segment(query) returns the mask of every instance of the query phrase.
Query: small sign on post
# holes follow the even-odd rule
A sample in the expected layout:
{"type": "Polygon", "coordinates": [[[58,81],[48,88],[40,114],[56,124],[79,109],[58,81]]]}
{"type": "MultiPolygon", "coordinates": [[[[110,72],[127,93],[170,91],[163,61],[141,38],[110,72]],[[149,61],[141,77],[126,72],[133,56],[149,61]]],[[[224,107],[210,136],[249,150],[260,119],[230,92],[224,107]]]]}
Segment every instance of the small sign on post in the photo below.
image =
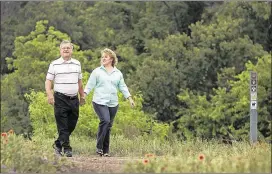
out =
{"type": "Polygon", "coordinates": [[[257,141],[257,72],[250,71],[250,84],[249,82],[250,90],[250,142],[253,143],[257,141]]]}

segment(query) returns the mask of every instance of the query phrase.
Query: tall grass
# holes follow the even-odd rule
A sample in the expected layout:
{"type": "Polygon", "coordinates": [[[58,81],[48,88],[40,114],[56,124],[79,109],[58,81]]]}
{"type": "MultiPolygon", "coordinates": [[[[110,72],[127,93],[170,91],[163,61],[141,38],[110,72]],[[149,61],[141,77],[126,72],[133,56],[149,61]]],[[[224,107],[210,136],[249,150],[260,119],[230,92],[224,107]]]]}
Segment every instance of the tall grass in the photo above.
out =
{"type": "MultiPolygon", "coordinates": [[[[124,172],[143,173],[149,172],[156,173],[166,172],[167,173],[209,172],[216,173],[224,172],[231,173],[243,172],[266,173],[271,173],[271,144],[262,142],[252,145],[247,142],[235,142],[231,145],[223,144],[215,140],[207,141],[196,140],[184,142],[174,139],[170,141],[163,141],[158,138],[151,138],[147,136],[135,137],[130,139],[120,135],[111,137],[110,152],[113,157],[128,157],[128,163],[125,165],[124,172]]],[[[69,167],[73,166],[72,162],[66,158],[56,159],[53,154],[53,150],[52,145],[55,139],[45,139],[42,137],[33,137],[32,141],[26,140],[19,136],[11,135],[6,144],[2,136],[1,139],[1,166],[2,172],[8,172],[12,171],[21,172],[58,172],[69,171],[69,167]]],[[[77,137],[72,135],[70,141],[73,148],[73,155],[78,156],[91,157],[95,155],[96,146],[96,140],[88,137],[77,137]]]]}
{"type": "Polygon", "coordinates": [[[250,172],[257,173],[271,173],[271,145],[264,142],[260,142],[256,144],[252,145],[247,142],[235,142],[231,145],[222,144],[222,143],[215,140],[211,141],[203,141],[197,140],[195,141],[181,143],[177,141],[170,142],[164,142],[160,148],[156,148],[161,144],[159,142],[156,147],[151,145],[157,142],[155,141],[151,141],[145,150],[149,149],[151,154],[146,154],[142,160],[134,161],[130,162],[125,168],[125,172],[146,173],[146,172],[157,173],[165,172],[168,173],[198,173],[202,172],[215,173],[220,173],[224,172],[231,173],[246,173],[250,172]]]}
{"type": "Polygon", "coordinates": [[[38,144],[32,141],[24,139],[26,138],[12,134],[1,133],[1,173],[14,173],[23,172],[30,173],[61,172],[69,171],[69,167],[74,165],[64,158],[59,158],[55,156],[52,150],[42,144],[38,144]]]}

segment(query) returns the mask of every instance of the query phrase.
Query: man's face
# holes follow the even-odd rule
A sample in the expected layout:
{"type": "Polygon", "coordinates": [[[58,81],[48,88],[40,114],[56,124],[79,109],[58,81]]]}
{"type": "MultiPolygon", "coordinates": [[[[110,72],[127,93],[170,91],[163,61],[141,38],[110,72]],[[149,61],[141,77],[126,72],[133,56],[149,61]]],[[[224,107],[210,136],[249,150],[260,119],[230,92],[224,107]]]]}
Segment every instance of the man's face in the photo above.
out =
{"type": "Polygon", "coordinates": [[[64,58],[70,58],[72,55],[72,50],[73,52],[71,44],[67,43],[68,44],[62,44],[60,47],[60,55],[64,58]]]}

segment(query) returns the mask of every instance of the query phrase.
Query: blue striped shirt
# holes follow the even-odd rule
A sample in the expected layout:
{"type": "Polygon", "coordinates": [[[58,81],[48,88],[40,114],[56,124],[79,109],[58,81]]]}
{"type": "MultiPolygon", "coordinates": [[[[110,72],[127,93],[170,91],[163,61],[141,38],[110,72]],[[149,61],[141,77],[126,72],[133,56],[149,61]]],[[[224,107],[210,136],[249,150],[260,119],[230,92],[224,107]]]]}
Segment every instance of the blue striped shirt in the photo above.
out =
{"type": "Polygon", "coordinates": [[[114,107],[118,105],[118,97],[117,93],[119,89],[120,90],[126,99],[127,98],[131,96],[131,95],[124,81],[123,75],[120,70],[118,70],[115,66],[112,72],[108,73],[105,68],[104,66],[100,66],[92,71],[92,72],[85,87],[84,92],[88,95],[94,88],[94,93],[92,101],[98,104],[105,105],[110,107],[114,107]]]}

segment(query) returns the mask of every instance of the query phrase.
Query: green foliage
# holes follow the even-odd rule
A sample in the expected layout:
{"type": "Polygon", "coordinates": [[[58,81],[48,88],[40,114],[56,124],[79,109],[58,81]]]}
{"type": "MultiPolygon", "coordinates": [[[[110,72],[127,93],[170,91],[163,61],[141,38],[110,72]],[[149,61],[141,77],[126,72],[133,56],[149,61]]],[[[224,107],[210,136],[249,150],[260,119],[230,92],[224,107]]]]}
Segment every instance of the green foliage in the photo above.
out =
{"type": "Polygon", "coordinates": [[[196,137],[211,138],[215,137],[235,140],[242,139],[248,139],[249,135],[249,92],[249,71],[256,71],[258,74],[258,123],[259,139],[266,138],[268,141],[271,137],[271,106],[272,103],[271,98],[271,73],[271,55],[266,55],[258,59],[258,63],[255,65],[249,61],[246,65],[247,70],[236,76],[233,76],[238,80],[231,80],[227,82],[230,89],[222,88],[214,89],[216,95],[210,96],[211,100],[209,102],[205,96],[194,94],[188,90],[181,91],[180,95],[178,96],[180,100],[186,104],[187,108],[180,109],[179,113],[181,117],[177,122],[178,131],[181,137],[188,138],[196,137]]]}
{"type": "Polygon", "coordinates": [[[29,118],[27,114],[27,104],[22,97],[23,96],[17,95],[19,90],[20,91],[22,87],[21,87],[20,83],[19,78],[16,78],[16,74],[10,74],[9,77],[5,76],[1,79],[1,131],[6,131],[12,129],[16,132],[22,132],[20,133],[31,131],[29,127],[29,122],[30,122],[29,118]]]}
{"type": "Polygon", "coordinates": [[[245,68],[244,64],[249,60],[256,62],[256,57],[262,56],[266,53],[259,44],[255,44],[250,40],[248,36],[243,36],[240,30],[241,19],[237,19],[235,20],[230,17],[226,17],[226,18],[207,25],[202,22],[196,22],[196,24],[191,24],[190,28],[191,30],[191,38],[184,34],[170,35],[164,40],[153,39],[147,43],[147,47],[150,51],[153,59],[155,60],[159,58],[167,61],[176,60],[178,64],[176,68],[179,73],[185,75],[180,78],[180,82],[185,82],[183,88],[187,88],[198,91],[211,93],[212,88],[217,87],[217,81],[216,76],[222,68],[235,67],[235,73],[237,74],[244,70],[245,68]]]}
{"type": "Polygon", "coordinates": [[[252,43],[248,36],[243,36],[240,30],[241,19],[232,19],[230,16],[207,25],[200,21],[190,25],[191,33],[191,37],[184,34],[169,35],[164,40],[160,39],[153,39],[147,42],[147,49],[150,53],[147,59],[153,59],[145,62],[135,71],[135,75],[131,77],[129,83],[133,83],[132,87],[143,92],[144,102],[144,110],[158,114],[156,118],[163,121],[175,119],[177,115],[174,109],[178,107],[178,103],[175,96],[178,94],[177,88],[187,89],[204,94],[209,95],[213,93],[213,88],[217,88],[219,83],[216,75],[225,69],[234,67],[234,74],[238,74],[244,70],[246,61],[251,60],[254,64],[256,61],[256,57],[260,57],[267,53],[262,49],[261,45],[252,43]],[[169,62],[176,62],[170,67],[157,63],[159,59],[169,62]],[[166,78],[171,81],[170,84],[165,84],[160,79],[166,78]],[[157,74],[152,76],[153,71],[157,74]],[[171,101],[165,103],[165,101],[171,101]]]}
{"type": "Polygon", "coordinates": [[[260,143],[255,146],[251,146],[248,144],[243,142],[241,143],[236,143],[232,146],[225,146],[216,142],[205,142],[198,141],[194,142],[189,142],[185,144],[179,145],[180,146],[176,153],[179,155],[174,155],[168,154],[164,156],[157,156],[154,154],[146,154],[144,158],[142,159],[132,161],[127,164],[123,172],[136,173],[204,173],[244,173],[251,172],[256,173],[269,173],[271,169],[271,164],[269,159],[271,154],[270,150],[271,146],[265,143],[260,143]]]}
{"type": "MultiPolygon", "coordinates": [[[[166,124],[158,123],[150,118],[150,116],[141,111],[142,107],[142,100],[141,96],[133,96],[136,104],[136,108],[131,109],[128,101],[119,93],[119,108],[116,116],[114,122],[113,127],[111,133],[113,135],[123,135],[126,137],[132,138],[141,135],[147,134],[152,137],[153,136],[159,137],[163,139],[167,137],[169,132],[169,126],[166,124]]],[[[34,136],[41,136],[47,138],[57,137],[57,130],[54,115],[53,107],[47,103],[46,95],[42,92],[37,92],[33,91],[28,95],[27,93],[26,96],[30,103],[29,108],[31,123],[33,128],[33,132],[34,136]]],[[[96,137],[97,127],[98,129],[99,120],[96,114],[93,109],[92,102],[92,93],[87,97],[87,101],[85,105],[80,107],[80,111],[79,118],[76,129],[73,134],[76,136],[85,136],[96,137]]],[[[87,72],[84,75],[84,81],[87,81],[87,72]]]]}
{"type": "Polygon", "coordinates": [[[125,79],[128,79],[125,77],[128,77],[136,70],[139,65],[141,65],[144,58],[140,56],[136,56],[136,49],[131,46],[127,44],[123,45],[121,45],[117,46],[116,52],[118,57],[118,61],[117,68],[121,70],[123,74],[125,79]]]}
{"type": "Polygon", "coordinates": [[[143,95],[144,103],[143,103],[145,111],[156,114],[155,117],[157,120],[167,121],[175,119],[175,105],[177,101],[176,95],[179,90],[179,76],[175,70],[176,62],[168,62],[163,60],[159,60],[155,61],[154,60],[146,59],[141,67],[137,69],[134,76],[131,81],[127,82],[132,85],[130,86],[137,91],[141,91],[143,95]]]}
{"type": "MultiPolygon", "coordinates": [[[[114,48],[118,45],[124,44],[133,38],[130,33],[132,28],[132,19],[133,11],[132,6],[127,5],[126,3],[106,2],[97,2],[93,6],[88,8],[85,12],[85,14],[81,17],[85,20],[83,24],[87,39],[91,39],[93,41],[87,46],[95,47],[102,46],[114,48]]],[[[137,19],[137,14],[136,17],[137,19]]]]}
{"type": "Polygon", "coordinates": [[[248,35],[250,39],[255,43],[261,44],[265,50],[269,51],[269,41],[270,39],[268,33],[271,20],[269,17],[271,18],[271,3],[267,2],[244,2],[226,2],[219,6],[214,6],[206,8],[204,13],[202,15],[202,19],[207,23],[213,23],[216,21],[225,20],[226,16],[228,16],[236,20],[236,19],[240,20],[240,32],[244,35],[248,35]]]}
{"type": "MultiPolygon", "coordinates": [[[[190,172],[197,173],[201,172],[218,173],[223,172],[227,173],[232,172],[252,172],[260,173],[269,172],[271,165],[270,161],[268,160],[271,155],[271,145],[262,142],[252,145],[246,142],[234,142],[232,146],[225,145],[215,140],[207,141],[201,141],[197,139],[191,141],[181,142],[175,139],[169,140],[161,140],[157,137],[149,137],[139,136],[132,139],[124,137],[123,135],[113,135],[111,138],[111,153],[114,159],[121,160],[124,165],[119,165],[125,168],[122,172],[143,173],[151,172],[156,173],[162,172],[169,173],[175,173],[190,172]]],[[[20,136],[10,135],[6,139],[2,133],[1,142],[1,171],[5,173],[9,173],[13,172],[20,173],[32,172],[37,173],[81,172],[82,170],[86,172],[95,172],[91,170],[89,161],[93,160],[101,160],[93,156],[95,153],[95,138],[87,138],[84,136],[71,136],[71,142],[73,149],[74,158],[70,162],[66,157],[60,158],[54,158],[52,146],[53,138],[47,138],[40,136],[34,136],[32,141],[24,139],[20,136]],[[82,168],[82,164],[86,164],[87,168],[82,168]]],[[[98,173],[102,171],[98,169],[94,171],[98,173]]]]}
{"type": "Polygon", "coordinates": [[[136,3],[142,8],[139,8],[140,14],[140,18],[137,23],[134,24],[135,30],[135,37],[136,39],[145,41],[154,38],[160,39],[164,39],[170,34],[181,33],[185,33],[189,34],[189,30],[188,26],[193,23],[199,20],[203,10],[207,4],[204,2],[169,2],[148,2],[144,3],[140,2],[136,3]]]}
{"type": "Polygon", "coordinates": [[[7,7],[8,14],[4,13],[1,22],[1,32],[3,37],[1,37],[1,63],[1,70],[8,73],[6,65],[5,58],[11,56],[14,48],[13,43],[16,37],[26,35],[33,30],[36,22],[42,20],[48,20],[49,25],[55,27],[56,29],[68,34],[75,43],[80,46],[82,50],[90,49],[96,49],[100,47],[110,47],[113,49],[120,45],[128,44],[134,47],[140,55],[143,52],[146,40],[153,38],[165,38],[169,33],[188,32],[188,28],[189,24],[193,23],[199,19],[206,3],[200,2],[111,2],[65,2],[60,1],[52,2],[39,2],[15,2],[16,8],[9,7],[9,3],[3,2],[7,7]]]}
{"type": "MultiPolygon", "coordinates": [[[[119,60],[118,68],[123,72],[127,83],[135,93],[142,92],[142,110],[152,114],[153,118],[167,122],[175,120],[184,114],[181,110],[188,111],[190,101],[179,101],[177,96],[180,91],[195,100],[203,100],[208,106],[195,106],[200,110],[189,113],[198,113],[193,118],[206,117],[205,112],[210,111],[214,121],[202,120],[197,128],[190,126],[194,119],[188,119],[190,123],[183,133],[210,137],[217,136],[216,131],[223,121],[220,134],[228,137],[236,131],[238,136],[246,133],[247,124],[240,128],[246,122],[248,113],[242,111],[247,99],[239,94],[233,96],[228,94],[233,87],[229,81],[235,81],[235,76],[246,70],[246,62],[257,63],[257,57],[263,57],[269,50],[271,35],[268,35],[271,18],[271,3],[267,2],[86,2],[69,2],[55,1],[53,2],[0,2],[5,6],[1,23],[1,68],[2,72],[1,87],[1,130],[5,131],[15,126],[15,132],[31,132],[27,101],[24,95],[30,93],[31,88],[37,92],[44,91],[44,82],[47,69],[50,62],[58,57],[58,47],[61,39],[68,39],[75,43],[74,57],[81,62],[83,71],[90,72],[100,64],[100,50],[106,47],[116,50],[119,60]],[[235,97],[241,97],[241,106],[235,110],[232,104],[225,106],[224,101],[231,103],[235,97]],[[229,116],[240,111],[239,119],[230,119],[216,118],[220,114],[229,116]],[[217,106],[217,111],[208,109],[217,106]],[[199,98],[194,96],[204,96],[199,98]]],[[[267,84],[264,89],[260,88],[265,98],[260,104],[263,109],[259,113],[266,115],[271,112],[269,93],[270,88],[267,84]]],[[[267,126],[271,123],[260,120],[261,134],[267,137],[267,126]]],[[[90,135],[94,135],[91,130],[95,129],[95,124],[86,126],[90,135]]],[[[86,113],[92,113],[90,109],[86,109],[86,113]]],[[[152,125],[152,121],[147,121],[149,126],[152,125]]],[[[191,101],[192,105],[200,103],[191,101]]],[[[94,115],[92,121],[97,123],[94,115]]],[[[120,133],[119,129],[112,132],[120,133]]],[[[174,124],[175,129],[180,127],[174,124]]],[[[133,128],[128,129],[134,133],[133,128]]]]}
{"type": "MultiPolygon", "coordinates": [[[[40,90],[44,90],[44,84],[45,78],[50,62],[56,59],[59,55],[59,45],[62,40],[66,39],[70,40],[69,36],[56,30],[52,26],[48,26],[48,21],[45,20],[37,22],[36,29],[26,36],[17,37],[15,41],[15,49],[13,53],[13,58],[7,58],[10,68],[14,70],[14,72],[7,75],[1,80],[1,90],[2,88],[1,97],[1,113],[4,117],[9,118],[7,124],[5,124],[0,128],[3,130],[10,129],[10,127],[16,125],[16,132],[21,133],[30,131],[29,125],[28,108],[28,104],[23,94],[29,93],[31,89],[40,90]]],[[[74,55],[82,64],[82,70],[89,69],[90,64],[86,57],[91,52],[85,53],[82,51],[78,51],[79,48],[76,44],[74,50],[74,55]]]]}
{"type": "MultiPolygon", "coordinates": [[[[11,56],[14,49],[14,41],[16,37],[28,35],[28,33],[34,30],[36,22],[43,20],[47,20],[49,25],[55,27],[56,29],[68,34],[71,36],[72,40],[76,40],[78,44],[86,48],[84,44],[85,40],[83,39],[85,31],[83,31],[82,24],[85,20],[79,17],[83,12],[84,14],[86,9],[90,3],[86,2],[73,2],[65,3],[60,1],[56,2],[29,2],[15,2],[19,7],[15,12],[13,8],[8,9],[12,15],[5,16],[1,22],[1,33],[3,37],[1,37],[1,54],[1,60],[4,64],[1,64],[1,70],[5,70],[5,58],[11,56]]],[[[2,2],[2,3],[6,5],[10,2],[2,2]]],[[[6,71],[0,71],[6,74],[6,71]]]]}
{"type": "Polygon", "coordinates": [[[70,167],[70,162],[65,159],[59,159],[53,154],[51,149],[51,153],[48,148],[47,150],[41,151],[40,145],[33,142],[29,140],[25,140],[22,136],[11,134],[6,135],[4,138],[2,134],[1,141],[1,172],[8,173],[24,173],[28,172],[32,173],[59,172],[63,172],[67,171],[70,167]]]}

